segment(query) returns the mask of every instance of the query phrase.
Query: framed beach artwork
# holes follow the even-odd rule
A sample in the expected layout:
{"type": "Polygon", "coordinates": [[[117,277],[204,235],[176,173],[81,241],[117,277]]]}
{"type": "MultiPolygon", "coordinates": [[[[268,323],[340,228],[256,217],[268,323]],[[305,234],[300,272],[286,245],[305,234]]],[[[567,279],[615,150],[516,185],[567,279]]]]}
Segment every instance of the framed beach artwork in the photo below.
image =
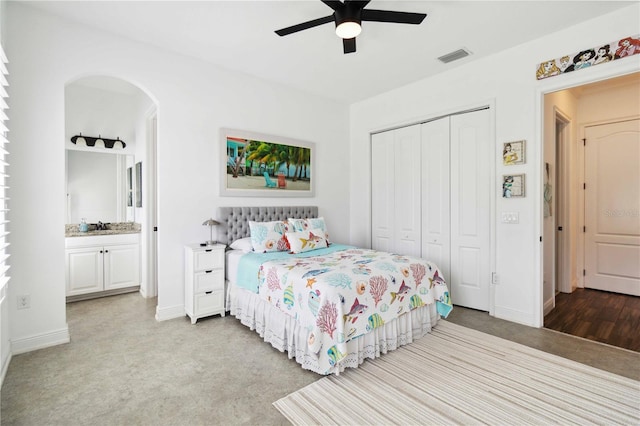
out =
{"type": "Polygon", "coordinates": [[[220,195],[244,197],[248,196],[265,197],[314,197],[315,169],[315,143],[278,136],[263,134],[240,130],[223,128],[220,134],[221,157],[225,163],[221,165],[221,182],[220,195]]]}
{"type": "Polygon", "coordinates": [[[525,174],[518,174],[516,175],[503,175],[502,194],[503,198],[525,197],[525,174]]]}
{"type": "Polygon", "coordinates": [[[525,164],[525,140],[509,142],[503,143],[503,165],[510,165],[525,164]]]}

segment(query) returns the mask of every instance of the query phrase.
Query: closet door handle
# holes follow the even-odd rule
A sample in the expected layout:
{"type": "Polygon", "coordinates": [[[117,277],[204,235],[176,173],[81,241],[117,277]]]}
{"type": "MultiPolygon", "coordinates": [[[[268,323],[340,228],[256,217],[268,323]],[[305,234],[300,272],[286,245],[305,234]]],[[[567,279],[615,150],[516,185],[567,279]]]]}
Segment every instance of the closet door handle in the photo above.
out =
{"type": "Polygon", "coordinates": [[[212,272],[212,270],[206,270],[205,273],[207,273],[207,274],[212,272]]]}
{"type": "Polygon", "coordinates": [[[213,250],[211,249],[206,249],[205,252],[210,252],[213,250]]]}
{"type": "Polygon", "coordinates": [[[213,290],[209,291],[206,291],[205,294],[208,294],[206,295],[211,294],[212,294],[213,290]]]}

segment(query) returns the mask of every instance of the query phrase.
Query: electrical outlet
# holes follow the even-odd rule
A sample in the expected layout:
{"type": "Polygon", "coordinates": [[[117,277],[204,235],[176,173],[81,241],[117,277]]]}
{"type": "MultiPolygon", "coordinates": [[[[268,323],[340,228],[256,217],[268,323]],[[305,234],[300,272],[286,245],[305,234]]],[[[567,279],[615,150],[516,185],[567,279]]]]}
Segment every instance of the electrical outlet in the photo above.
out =
{"type": "Polygon", "coordinates": [[[492,271],[492,275],[491,280],[493,285],[495,285],[499,284],[498,275],[497,273],[493,272],[492,271]]]}
{"type": "Polygon", "coordinates": [[[30,307],[30,295],[20,295],[18,296],[17,297],[17,308],[20,309],[29,309],[30,307]]]}

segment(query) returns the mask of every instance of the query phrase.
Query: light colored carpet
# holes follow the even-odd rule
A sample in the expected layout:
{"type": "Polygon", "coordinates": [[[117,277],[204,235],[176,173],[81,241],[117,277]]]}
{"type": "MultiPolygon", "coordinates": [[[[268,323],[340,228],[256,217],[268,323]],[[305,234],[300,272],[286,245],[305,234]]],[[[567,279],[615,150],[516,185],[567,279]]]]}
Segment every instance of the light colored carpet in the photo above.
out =
{"type": "Polygon", "coordinates": [[[536,424],[607,424],[640,425],[640,382],[604,371],[442,320],[433,332],[418,341],[374,361],[368,361],[356,370],[349,370],[339,376],[325,377],[275,402],[274,406],[295,425],[320,424],[358,425],[395,424],[409,425],[474,424],[536,424]]]}

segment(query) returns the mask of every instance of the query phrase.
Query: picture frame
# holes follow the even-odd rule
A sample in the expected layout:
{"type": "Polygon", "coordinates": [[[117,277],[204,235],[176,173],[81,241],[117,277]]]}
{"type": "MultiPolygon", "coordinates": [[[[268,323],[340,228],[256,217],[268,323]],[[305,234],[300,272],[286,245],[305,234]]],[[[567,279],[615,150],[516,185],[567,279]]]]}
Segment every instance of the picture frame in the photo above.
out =
{"type": "Polygon", "coordinates": [[[502,180],[502,198],[510,198],[525,197],[525,174],[514,174],[512,175],[503,175],[502,180]]]}
{"type": "Polygon", "coordinates": [[[133,172],[133,167],[128,167],[127,170],[127,207],[133,207],[133,175],[132,170],[133,172]]]}
{"type": "Polygon", "coordinates": [[[514,165],[525,164],[526,160],[526,140],[515,141],[507,142],[503,143],[503,149],[502,153],[503,159],[503,165],[507,166],[514,165]]]}
{"type": "Polygon", "coordinates": [[[253,197],[313,197],[315,192],[315,182],[317,178],[315,172],[315,143],[284,137],[258,133],[236,129],[222,128],[220,132],[220,151],[222,162],[220,166],[220,196],[253,197]]]}
{"type": "Polygon", "coordinates": [[[136,178],[135,182],[136,182],[135,186],[136,200],[136,207],[142,207],[142,164],[143,163],[139,162],[135,164],[135,172],[136,178]]]}

